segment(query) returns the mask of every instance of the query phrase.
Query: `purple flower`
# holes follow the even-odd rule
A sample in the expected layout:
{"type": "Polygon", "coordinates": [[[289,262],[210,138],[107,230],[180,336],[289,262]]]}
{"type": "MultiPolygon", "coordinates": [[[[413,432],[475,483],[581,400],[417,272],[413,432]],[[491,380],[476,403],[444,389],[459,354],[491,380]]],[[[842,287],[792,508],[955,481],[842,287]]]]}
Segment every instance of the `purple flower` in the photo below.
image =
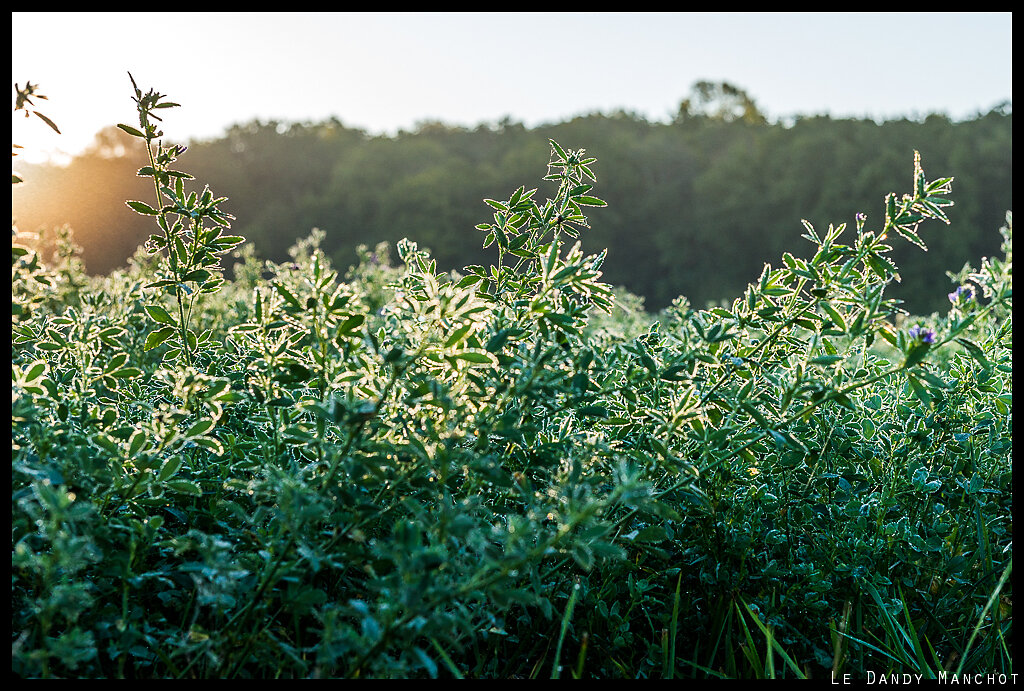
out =
{"type": "Polygon", "coordinates": [[[956,304],[966,303],[974,298],[974,290],[969,286],[959,286],[956,290],[948,295],[949,300],[955,305],[956,304]]]}
{"type": "Polygon", "coordinates": [[[915,342],[930,344],[934,343],[936,339],[936,335],[934,331],[926,327],[918,325],[915,325],[909,329],[908,334],[911,339],[915,342]]]}

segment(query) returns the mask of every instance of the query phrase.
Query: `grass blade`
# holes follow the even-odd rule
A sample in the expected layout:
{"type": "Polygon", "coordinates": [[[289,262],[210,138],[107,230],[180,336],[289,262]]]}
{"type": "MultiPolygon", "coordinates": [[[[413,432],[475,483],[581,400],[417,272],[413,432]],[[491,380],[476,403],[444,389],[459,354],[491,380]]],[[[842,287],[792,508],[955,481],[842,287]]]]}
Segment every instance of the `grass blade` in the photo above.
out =
{"type": "Polygon", "coordinates": [[[956,672],[957,676],[961,674],[969,652],[989,610],[998,599],[1000,593],[1003,587],[1006,583],[1012,571],[1012,557],[1008,564],[994,590],[990,596],[974,628],[966,646],[956,672]]]}
{"type": "Polygon", "coordinates": [[[551,677],[553,679],[558,679],[560,674],[560,658],[564,640],[576,601],[578,591],[580,586],[577,581],[573,587],[561,624],[559,637],[556,648],[551,677]]]}

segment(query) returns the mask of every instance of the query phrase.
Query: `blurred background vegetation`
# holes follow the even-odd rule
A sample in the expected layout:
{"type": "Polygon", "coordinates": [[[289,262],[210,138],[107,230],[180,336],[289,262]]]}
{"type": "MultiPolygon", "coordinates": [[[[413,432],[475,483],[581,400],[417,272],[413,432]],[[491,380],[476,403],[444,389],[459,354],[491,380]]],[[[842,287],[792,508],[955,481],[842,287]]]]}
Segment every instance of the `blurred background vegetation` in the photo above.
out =
{"type": "MultiPolygon", "coordinates": [[[[769,123],[748,93],[727,83],[698,82],[681,104],[673,122],[651,122],[631,112],[597,113],[531,128],[508,119],[467,129],[429,121],[393,136],[374,136],[334,119],[320,122],[252,122],[236,125],[218,139],[192,142],[179,168],[210,184],[216,195],[229,197],[221,209],[238,217],[234,229],[251,241],[260,257],[283,262],[289,247],[316,227],[326,232],[322,247],[340,268],[357,262],[356,247],[409,238],[431,249],[441,269],[492,261],[473,225],[491,219],[483,198],[498,198],[522,184],[547,190],[536,174],[536,162],[547,158],[549,137],[601,160],[597,191],[610,205],[593,216],[594,227],[582,236],[587,253],[609,248],[604,279],[644,298],[646,310],[660,310],[681,294],[697,305],[736,298],[767,262],[778,263],[782,252],[805,253],[801,218],[818,227],[852,222],[858,210],[880,225],[885,192],[912,188],[906,172],[916,149],[929,177],[954,176],[950,226],[924,229],[928,253],[899,241],[893,256],[904,280],[894,293],[912,314],[946,311],[950,284],[945,273],[999,252],[999,227],[1012,203],[1012,109],[1009,102],[960,122],[939,114],[885,121],[807,116],[769,123]]],[[[98,133],[92,146],[67,165],[19,165],[27,182],[14,188],[11,211],[20,230],[34,232],[70,224],[89,273],[102,275],[123,264],[156,228],[150,219],[132,212],[125,199],[153,200],[151,182],[134,174],[147,161],[143,143],[112,126],[98,133]]]]}

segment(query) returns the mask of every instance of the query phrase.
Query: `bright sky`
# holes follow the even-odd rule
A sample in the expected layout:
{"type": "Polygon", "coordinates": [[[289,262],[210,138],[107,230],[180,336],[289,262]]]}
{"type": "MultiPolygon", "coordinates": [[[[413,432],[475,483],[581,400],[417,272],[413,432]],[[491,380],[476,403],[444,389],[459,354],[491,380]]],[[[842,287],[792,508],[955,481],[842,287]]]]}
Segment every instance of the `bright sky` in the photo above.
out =
{"type": "Polygon", "coordinates": [[[13,141],[26,147],[22,161],[55,149],[74,154],[89,144],[97,130],[123,122],[136,125],[129,70],[144,92],[153,87],[183,107],[164,111],[165,132],[174,141],[218,137],[229,125],[254,119],[300,121],[337,117],[346,125],[387,134],[429,119],[467,127],[509,116],[530,126],[621,108],[661,122],[671,117],[696,80],[727,81],[748,92],[771,120],[797,114],[888,118],[938,112],[962,119],[1012,98],[1012,13],[319,13],[12,13],[12,18],[12,87],[30,80],[50,99],[36,105],[62,129],[59,137],[37,119],[13,121],[13,141]]]}

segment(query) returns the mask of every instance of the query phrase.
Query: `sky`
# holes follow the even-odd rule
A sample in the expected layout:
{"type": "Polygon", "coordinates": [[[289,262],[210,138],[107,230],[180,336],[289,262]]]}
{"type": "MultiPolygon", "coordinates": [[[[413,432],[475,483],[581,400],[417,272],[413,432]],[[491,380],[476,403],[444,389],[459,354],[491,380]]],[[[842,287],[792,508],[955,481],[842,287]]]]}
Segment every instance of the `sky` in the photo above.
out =
{"type": "Polygon", "coordinates": [[[144,92],[154,88],[182,107],[163,111],[166,137],[177,142],[218,137],[233,124],[259,120],[316,121],[336,116],[344,125],[389,135],[428,120],[472,127],[507,117],[531,127],[593,112],[632,111],[652,121],[669,121],[696,81],[726,81],[746,91],[771,121],[800,114],[886,119],[940,112],[960,120],[1012,99],[1012,13],[120,13],[12,13],[12,18],[12,86],[30,81],[49,99],[35,104],[62,129],[58,136],[36,118],[14,117],[12,139],[24,147],[22,160],[63,159],[86,148],[100,129],[120,123],[137,124],[128,71],[144,92]]]}

